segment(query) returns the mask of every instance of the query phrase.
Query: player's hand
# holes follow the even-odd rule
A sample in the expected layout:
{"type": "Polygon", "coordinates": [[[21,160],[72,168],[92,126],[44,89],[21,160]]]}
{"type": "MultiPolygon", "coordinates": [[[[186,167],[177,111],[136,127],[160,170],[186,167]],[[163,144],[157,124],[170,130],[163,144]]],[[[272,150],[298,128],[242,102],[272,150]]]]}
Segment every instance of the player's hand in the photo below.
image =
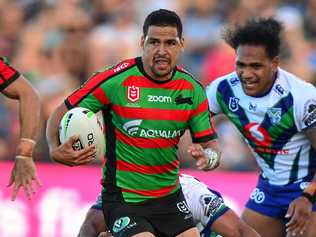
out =
{"type": "Polygon", "coordinates": [[[33,182],[35,182],[38,187],[42,185],[38,177],[36,172],[36,168],[33,160],[32,157],[24,157],[22,158],[16,158],[14,166],[11,172],[11,175],[9,180],[8,187],[12,185],[13,185],[13,191],[11,196],[11,200],[13,201],[15,200],[20,188],[23,187],[28,199],[31,199],[31,197],[35,192],[34,185],[33,187],[33,182]]]}
{"type": "Polygon", "coordinates": [[[196,160],[196,165],[199,170],[210,170],[215,169],[218,165],[218,162],[216,162],[217,164],[214,164],[216,165],[210,163],[211,160],[207,157],[203,148],[200,144],[191,144],[188,148],[187,152],[196,160]]]}
{"type": "Polygon", "coordinates": [[[308,223],[309,223],[312,212],[312,206],[311,202],[304,197],[299,197],[290,203],[290,204],[287,212],[285,217],[290,219],[290,220],[286,225],[286,231],[290,233],[294,236],[298,234],[303,235],[306,230],[308,223]]]}
{"type": "Polygon", "coordinates": [[[73,145],[79,138],[80,137],[76,135],[71,137],[63,144],[50,151],[50,155],[53,160],[59,163],[61,163],[68,166],[76,166],[86,164],[92,161],[96,158],[96,150],[95,145],[92,145],[88,147],[84,148],[80,150],[75,150],[73,149],[73,145]]]}
{"type": "Polygon", "coordinates": [[[97,236],[100,237],[112,237],[112,234],[108,231],[106,232],[102,232],[97,236]]]}

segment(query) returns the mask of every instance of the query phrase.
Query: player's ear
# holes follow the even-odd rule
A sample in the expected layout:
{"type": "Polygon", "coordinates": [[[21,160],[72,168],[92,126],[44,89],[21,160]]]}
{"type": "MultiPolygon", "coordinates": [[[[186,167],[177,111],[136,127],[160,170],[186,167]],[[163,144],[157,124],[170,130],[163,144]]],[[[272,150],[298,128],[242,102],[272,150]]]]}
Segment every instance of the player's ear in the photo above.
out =
{"type": "Polygon", "coordinates": [[[280,60],[279,56],[277,56],[273,58],[271,62],[272,70],[275,74],[277,71],[278,65],[279,67],[280,60]]]}
{"type": "Polygon", "coordinates": [[[140,44],[141,48],[144,48],[145,38],[144,34],[143,36],[142,34],[140,44]]]}

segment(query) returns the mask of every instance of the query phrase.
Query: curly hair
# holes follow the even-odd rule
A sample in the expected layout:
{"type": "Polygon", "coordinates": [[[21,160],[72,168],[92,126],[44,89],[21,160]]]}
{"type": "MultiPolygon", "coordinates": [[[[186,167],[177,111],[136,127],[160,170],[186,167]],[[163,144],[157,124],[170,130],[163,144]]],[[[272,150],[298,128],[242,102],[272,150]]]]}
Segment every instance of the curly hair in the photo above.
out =
{"type": "Polygon", "coordinates": [[[237,25],[233,28],[229,28],[224,32],[223,37],[226,42],[233,48],[236,50],[239,45],[252,45],[259,46],[261,45],[265,47],[267,54],[271,59],[279,55],[279,52],[281,43],[280,34],[283,29],[282,24],[273,18],[261,18],[257,19],[251,19],[247,21],[245,25],[237,25]]]}

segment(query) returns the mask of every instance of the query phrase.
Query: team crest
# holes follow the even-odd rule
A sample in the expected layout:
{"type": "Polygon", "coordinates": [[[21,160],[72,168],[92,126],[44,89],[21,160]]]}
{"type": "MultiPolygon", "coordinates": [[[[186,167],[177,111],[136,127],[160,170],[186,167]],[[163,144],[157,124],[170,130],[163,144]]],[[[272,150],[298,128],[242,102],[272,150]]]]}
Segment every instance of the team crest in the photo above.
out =
{"type": "Polygon", "coordinates": [[[128,86],[127,96],[129,101],[134,102],[138,101],[140,97],[140,88],[136,86],[128,86]]]}
{"type": "Polygon", "coordinates": [[[229,108],[232,112],[236,112],[239,108],[239,98],[234,97],[230,97],[229,100],[229,108]]]}
{"type": "Polygon", "coordinates": [[[281,120],[282,110],[281,108],[269,108],[267,111],[268,117],[269,115],[270,120],[273,125],[279,124],[281,120]]]}

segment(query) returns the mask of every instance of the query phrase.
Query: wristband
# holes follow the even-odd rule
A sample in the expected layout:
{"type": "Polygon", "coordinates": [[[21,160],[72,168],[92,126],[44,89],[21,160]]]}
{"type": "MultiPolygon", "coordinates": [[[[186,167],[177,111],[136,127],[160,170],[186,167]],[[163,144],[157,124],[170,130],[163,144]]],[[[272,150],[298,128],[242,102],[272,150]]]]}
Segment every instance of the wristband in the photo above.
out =
{"type": "Polygon", "coordinates": [[[209,170],[214,169],[216,167],[219,160],[219,154],[217,152],[210,148],[206,148],[204,151],[205,156],[208,158],[208,163],[206,169],[209,170]]]}
{"type": "Polygon", "coordinates": [[[32,139],[28,138],[20,138],[21,141],[23,141],[31,143],[35,145],[36,145],[36,141],[32,139]]]}
{"type": "Polygon", "coordinates": [[[17,155],[14,157],[17,159],[25,159],[23,160],[28,159],[32,158],[31,159],[33,158],[31,156],[17,155]]]}
{"type": "Polygon", "coordinates": [[[316,201],[316,195],[315,194],[313,195],[309,194],[311,193],[303,192],[301,195],[301,196],[306,198],[307,199],[312,203],[310,204],[314,204],[316,201]]]}

